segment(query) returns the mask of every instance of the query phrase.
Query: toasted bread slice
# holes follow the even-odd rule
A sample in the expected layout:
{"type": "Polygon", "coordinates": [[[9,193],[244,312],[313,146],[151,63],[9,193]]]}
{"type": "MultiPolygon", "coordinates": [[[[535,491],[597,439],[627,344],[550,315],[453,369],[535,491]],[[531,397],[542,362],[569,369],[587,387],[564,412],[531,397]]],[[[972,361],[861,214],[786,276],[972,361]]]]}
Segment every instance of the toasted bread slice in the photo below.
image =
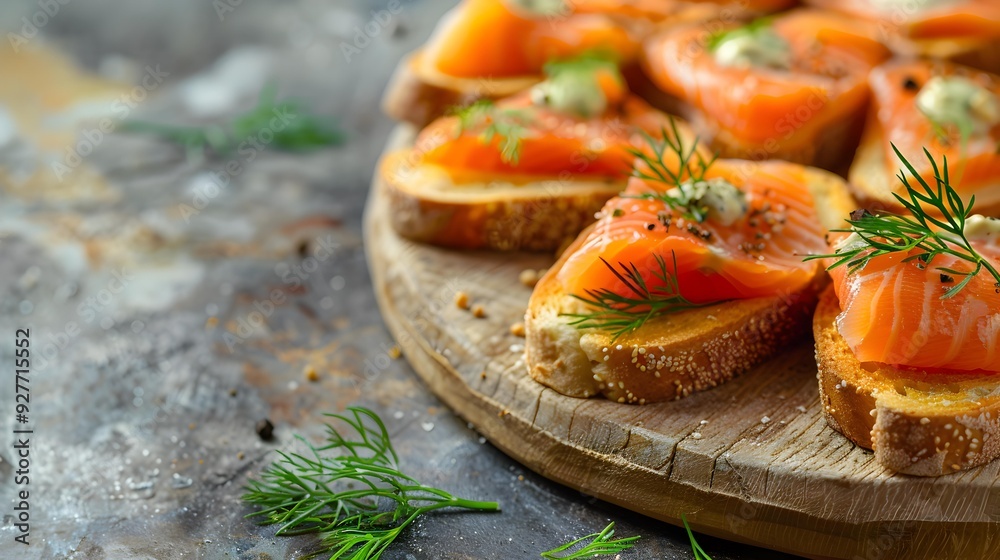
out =
{"type": "Polygon", "coordinates": [[[383,110],[390,117],[422,127],[444,114],[453,107],[467,105],[479,99],[500,99],[524,90],[541,81],[542,76],[463,78],[446,75],[422,61],[421,52],[417,51],[400,62],[385,91],[382,102],[383,110]]]}
{"type": "Polygon", "coordinates": [[[445,171],[431,166],[413,164],[411,150],[389,152],[383,159],[379,171],[387,191],[393,228],[407,238],[446,247],[466,249],[553,251],[570,240],[593,219],[606,200],[618,193],[623,188],[624,180],[564,181],[557,178],[518,183],[502,181],[456,185],[445,171]]]}
{"type": "MultiPolygon", "coordinates": [[[[869,210],[883,209],[895,212],[903,212],[903,207],[893,195],[901,183],[896,175],[897,171],[889,169],[886,163],[885,143],[882,129],[873,106],[868,116],[864,134],[848,173],[848,178],[857,199],[869,210]]],[[[1000,181],[993,185],[976,188],[976,197],[975,212],[989,216],[1000,216],[1000,181]]],[[[953,167],[958,163],[950,162],[953,167]]]]}
{"type": "Polygon", "coordinates": [[[930,373],[883,364],[859,362],[838,331],[835,322],[841,306],[832,287],[820,297],[813,324],[821,402],[830,425],[858,445],[873,450],[877,461],[888,469],[912,475],[936,476],[985,464],[1000,456],[1000,377],[995,373],[957,372],[953,374],[940,372],[930,373]]]}
{"type": "Polygon", "coordinates": [[[931,59],[945,60],[1000,75],[1000,52],[990,40],[977,37],[955,37],[953,38],[913,40],[908,41],[904,40],[898,45],[891,45],[899,54],[931,59]]]}
{"type": "MultiPolygon", "coordinates": [[[[808,324],[819,294],[829,280],[819,267],[813,281],[794,292],[773,296],[731,301],[650,319],[642,327],[615,340],[611,334],[593,329],[580,330],[570,324],[565,314],[583,312],[583,304],[565,291],[558,278],[559,269],[585,238],[582,234],[535,287],[525,316],[526,338],[526,359],[529,373],[537,381],[567,395],[581,397],[600,395],[617,402],[642,404],[685,397],[694,392],[714,387],[751,368],[808,332],[808,324]]],[[[836,227],[855,205],[843,180],[825,171],[809,169],[807,183],[813,195],[820,221],[827,228],[836,227]]]]}

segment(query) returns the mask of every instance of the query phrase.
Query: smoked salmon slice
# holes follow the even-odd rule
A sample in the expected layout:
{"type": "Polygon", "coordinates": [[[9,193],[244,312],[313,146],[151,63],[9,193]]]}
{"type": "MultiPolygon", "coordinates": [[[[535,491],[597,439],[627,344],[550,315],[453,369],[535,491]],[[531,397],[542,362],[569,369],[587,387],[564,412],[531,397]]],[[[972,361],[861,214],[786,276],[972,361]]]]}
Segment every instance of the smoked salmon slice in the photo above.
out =
{"type": "Polygon", "coordinates": [[[570,58],[587,52],[598,51],[615,56],[620,61],[632,60],[638,52],[641,33],[627,27],[602,12],[574,13],[557,1],[540,0],[538,11],[519,9],[515,2],[502,0],[466,0],[443,18],[424,48],[422,60],[438,71],[449,76],[469,78],[484,77],[500,78],[539,75],[549,60],[570,58]]]}
{"type": "MultiPolygon", "coordinates": [[[[549,64],[549,73],[577,73],[580,77],[569,76],[568,84],[560,85],[562,78],[555,77],[530,90],[495,103],[480,103],[455,115],[440,118],[422,131],[415,142],[418,164],[440,167],[456,182],[486,182],[500,178],[514,183],[536,181],[539,177],[609,179],[624,181],[632,168],[634,156],[629,152],[643,143],[641,134],[658,135],[669,128],[669,117],[628,92],[613,63],[584,58],[576,62],[549,64]]],[[[691,135],[682,124],[676,129],[690,141],[691,135]]]]}
{"type": "Polygon", "coordinates": [[[873,362],[928,371],[1000,371],[1000,221],[974,213],[975,200],[966,200],[951,186],[946,157],[936,161],[927,151],[924,159],[936,166],[933,181],[913,177],[914,166],[897,151],[910,175],[902,175],[906,213],[856,211],[850,218],[851,227],[830,235],[833,250],[827,262],[841,309],[836,321],[838,331],[860,362],[873,362]]]}
{"type": "Polygon", "coordinates": [[[687,1],[664,0],[465,0],[443,18],[423,50],[422,61],[447,76],[463,78],[489,77],[498,78],[538,75],[548,60],[569,58],[590,51],[598,51],[615,56],[620,62],[627,63],[637,58],[642,40],[660,23],[670,20],[701,20],[721,14],[733,19],[747,13],[761,14],[791,6],[796,0],[701,0],[687,1]]]}
{"type": "Polygon", "coordinates": [[[797,10],[742,26],[731,24],[718,33],[707,36],[703,25],[693,24],[675,27],[647,41],[643,54],[643,66],[657,87],[680,100],[689,109],[687,116],[698,133],[725,157],[739,157],[757,160],[780,159],[832,168],[841,163],[843,153],[852,153],[863,123],[868,96],[866,77],[870,69],[888,56],[888,50],[877,41],[877,31],[873,26],[831,13],[812,10],[797,10]]]}
{"type": "MultiPolygon", "coordinates": [[[[873,259],[859,272],[850,275],[844,266],[830,270],[842,311],[836,322],[838,330],[861,362],[874,362],[925,369],[1000,371],[1000,296],[992,276],[977,274],[964,289],[953,297],[942,299],[942,294],[962,278],[940,272],[938,266],[970,272],[971,266],[954,256],[937,256],[930,267],[917,260],[903,261],[920,253],[915,250],[907,253],[887,255],[873,259]]],[[[1000,236],[994,235],[991,239],[972,242],[978,252],[1000,267],[1000,236]]]]}
{"type": "Polygon", "coordinates": [[[641,160],[637,168],[646,178],[633,177],[624,193],[606,204],[597,223],[576,242],[574,253],[566,259],[557,275],[568,293],[580,295],[608,292],[627,298],[634,292],[638,276],[648,291],[680,296],[685,303],[694,305],[792,293],[812,281],[817,273],[816,263],[804,263],[801,257],[825,247],[824,230],[814,209],[814,201],[809,189],[804,187],[806,167],[778,161],[760,163],[732,160],[716,160],[702,172],[700,160],[670,158],[650,167],[641,160]],[[698,216],[668,202],[680,194],[674,180],[660,181],[668,169],[683,170],[678,179],[695,192],[702,183],[724,190],[713,195],[721,199],[698,216]],[[623,277],[622,270],[635,272],[631,279],[623,277]]]}
{"type": "Polygon", "coordinates": [[[859,155],[850,175],[852,182],[869,191],[870,196],[895,207],[891,192],[902,193],[904,187],[894,176],[903,163],[892,148],[893,144],[924,180],[934,182],[931,162],[922,154],[925,148],[949,161],[951,185],[965,200],[975,194],[979,209],[990,214],[1000,208],[1000,156],[997,148],[1000,143],[1000,77],[943,61],[914,60],[890,62],[873,70],[869,78],[874,101],[859,155]],[[874,184],[874,177],[885,176],[886,187],[874,184]]]}

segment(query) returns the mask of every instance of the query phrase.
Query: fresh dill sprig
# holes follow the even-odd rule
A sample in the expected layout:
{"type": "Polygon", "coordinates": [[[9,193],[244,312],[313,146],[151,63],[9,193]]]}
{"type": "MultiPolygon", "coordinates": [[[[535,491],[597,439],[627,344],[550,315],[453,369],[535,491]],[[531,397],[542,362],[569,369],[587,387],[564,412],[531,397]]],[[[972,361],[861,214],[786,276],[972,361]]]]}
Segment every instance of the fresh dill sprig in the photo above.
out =
{"type": "Polygon", "coordinates": [[[571,58],[551,60],[544,65],[543,71],[547,79],[556,79],[562,74],[570,73],[587,74],[592,74],[602,70],[611,72],[615,75],[619,75],[619,64],[615,53],[595,50],[585,52],[571,58]]]}
{"type": "Polygon", "coordinates": [[[643,131],[642,135],[653,154],[651,155],[640,149],[629,148],[629,152],[643,164],[635,166],[633,176],[651,182],[661,183],[672,188],[650,193],[621,195],[627,198],[639,198],[649,200],[658,200],[664,203],[672,210],[680,212],[686,219],[700,223],[707,219],[709,209],[697,199],[694,184],[704,180],[704,176],[716,159],[717,155],[706,160],[698,149],[699,142],[697,137],[689,148],[685,146],[675,120],[670,118],[672,136],[665,129],[661,129],[661,139],[656,139],[643,131]],[[679,162],[675,170],[664,162],[664,155],[668,150],[678,156],[679,162]]]}
{"type": "Polygon", "coordinates": [[[905,186],[906,196],[893,193],[898,202],[908,211],[909,216],[887,213],[872,214],[866,211],[853,214],[847,221],[851,227],[831,231],[849,233],[856,237],[855,243],[847,243],[830,254],[809,256],[805,260],[827,258],[836,259],[829,269],[847,264],[850,274],[860,270],[872,259],[888,254],[909,252],[915,249],[920,251],[904,258],[903,262],[918,260],[928,266],[937,255],[950,255],[974,265],[972,271],[961,271],[944,267],[936,267],[944,274],[965,277],[941,296],[943,300],[956,295],[978,274],[985,269],[1000,284],[1000,273],[991,262],[978,253],[965,234],[965,222],[971,216],[975,201],[974,194],[966,204],[950,183],[947,158],[943,156],[940,168],[928,150],[923,149],[933,169],[935,186],[931,186],[902,155],[896,146],[892,145],[894,151],[905,167],[897,176],[905,186]],[[910,172],[919,185],[919,189],[913,186],[907,178],[906,171],[910,172]]]}
{"type": "Polygon", "coordinates": [[[621,553],[632,548],[640,536],[613,539],[615,522],[611,522],[599,533],[593,533],[547,551],[541,553],[541,557],[551,560],[574,560],[621,553]],[[588,539],[590,542],[574,551],[566,552],[588,539]]]}
{"type": "Polygon", "coordinates": [[[184,147],[189,156],[203,155],[206,149],[210,149],[214,154],[223,156],[231,154],[244,145],[255,147],[263,146],[286,151],[302,151],[341,143],[344,139],[344,134],[330,119],[310,113],[304,106],[292,100],[276,102],[274,86],[262,89],[257,105],[248,111],[235,117],[229,123],[200,126],[181,126],[135,120],[127,120],[118,127],[118,131],[154,135],[184,147]],[[269,139],[264,137],[263,131],[267,131],[269,139]]]}
{"type": "Polygon", "coordinates": [[[501,159],[505,162],[515,165],[519,162],[521,145],[524,138],[530,134],[529,126],[532,122],[532,118],[529,112],[523,109],[499,108],[490,100],[479,100],[463,108],[456,109],[453,113],[459,120],[458,135],[470,131],[479,133],[480,141],[486,144],[491,143],[495,137],[500,139],[499,146],[501,159]]]}
{"type": "Polygon", "coordinates": [[[499,511],[499,503],[460,499],[442,490],[423,485],[397,468],[398,459],[382,420],[371,410],[351,407],[348,415],[326,414],[349,425],[350,432],[346,437],[328,423],[326,443],[318,447],[297,436],[310,450],[305,454],[278,451],[281,458],[268,467],[258,478],[249,480],[243,500],[261,509],[246,516],[261,519],[263,524],[280,524],[277,535],[318,533],[322,548],[311,556],[330,554],[330,560],[376,560],[413,521],[425,513],[444,508],[459,508],[483,511],[499,511]]]}
{"type": "MultiPolygon", "coordinates": [[[[566,313],[562,315],[570,318],[569,324],[580,329],[595,328],[613,332],[613,341],[620,337],[639,328],[653,317],[702,306],[689,301],[680,294],[680,288],[675,274],[669,273],[665,260],[660,255],[654,254],[658,270],[653,270],[653,275],[662,282],[665,286],[651,289],[634,263],[623,264],[618,262],[618,269],[602,257],[601,261],[626,287],[631,294],[621,295],[606,288],[585,291],[585,295],[570,294],[572,297],[586,304],[592,310],[581,313],[566,313]]],[[[676,271],[676,255],[672,252],[674,270],[676,271]]]]}
{"type": "Polygon", "coordinates": [[[764,16],[756,19],[740,27],[725,31],[721,31],[713,33],[706,39],[706,46],[709,51],[714,51],[724,42],[736,37],[744,35],[753,35],[769,29],[773,22],[773,16],[764,16]]]}
{"type": "Polygon", "coordinates": [[[692,531],[686,520],[685,515],[681,515],[682,522],[687,532],[691,545],[695,560],[713,560],[701,547],[696,540],[692,531]]]}

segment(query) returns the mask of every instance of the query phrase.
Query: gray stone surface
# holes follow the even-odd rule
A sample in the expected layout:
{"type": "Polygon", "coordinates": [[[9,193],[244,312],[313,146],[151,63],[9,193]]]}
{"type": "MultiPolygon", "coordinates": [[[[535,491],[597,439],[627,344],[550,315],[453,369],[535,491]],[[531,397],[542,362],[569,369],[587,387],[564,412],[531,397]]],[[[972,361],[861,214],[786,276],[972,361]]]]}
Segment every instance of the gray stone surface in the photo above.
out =
{"type": "MultiPolygon", "coordinates": [[[[336,116],[351,137],[345,145],[307,154],[255,153],[225,187],[213,192],[209,173],[224,169],[227,160],[192,161],[176,148],[149,138],[118,134],[106,138],[85,162],[109,178],[106,186],[81,194],[71,189],[31,193],[0,186],[0,358],[4,379],[0,396],[0,559],[295,558],[315,544],[311,537],[281,538],[243,518],[250,510],[239,501],[242,484],[274,456],[271,450],[292,445],[292,434],[319,437],[323,413],[361,404],[380,412],[392,432],[404,468],[422,480],[466,497],[501,501],[502,514],[437,514],[422,520],[383,556],[386,560],[538,558],[538,552],[617,520],[620,534],[644,536],[635,550],[621,558],[692,558],[684,532],[553,484],[511,461],[435,400],[402,359],[392,358],[392,343],[377,312],[363,253],[360,218],[374,164],[392,124],[378,112],[377,100],[399,56],[421,42],[450,1],[426,0],[410,3],[348,63],[339,47],[385,3],[245,0],[221,18],[208,1],[71,0],[49,19],[36,40],[56,45],[89,70],[117,79],[136,80],[146,65],[161,65],[170,79],[136,110],[143,118],[176,121],[217,118],[251,102],[262,84],[272,82],[322,113],[336,116]],[[15,545],[11,514],[14,411],[11,377],[14,330],[30,327],[33,351],[32,389],[31,546],[15,545]],[[266,416],[275,424],[275,441],[262,442],[254,424],[266,416]],[[320,373],[317,383],[304,378],[307,366],[320,373]]],[[[773,553],[703,537],[700,543],[718,560],[780,557],[773,553]]],[[[33,3],[4,3],[0,11],[0,29],[17,31],[39,8],[33,3]]],[[[5,169],[36,165],[42,156],[5,146],[0,153],[5,169]]]]}

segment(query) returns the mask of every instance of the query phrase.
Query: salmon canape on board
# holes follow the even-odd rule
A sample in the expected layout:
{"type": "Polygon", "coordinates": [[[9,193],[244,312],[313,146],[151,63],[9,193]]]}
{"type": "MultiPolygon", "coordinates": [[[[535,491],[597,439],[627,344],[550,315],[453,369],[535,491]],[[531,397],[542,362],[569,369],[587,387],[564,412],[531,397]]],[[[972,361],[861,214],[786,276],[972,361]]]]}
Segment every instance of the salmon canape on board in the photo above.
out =
{"type": "Polygon", "coordinates": [[[876,24],[885,43],[896,53],[903,56],[947,60],[1000,74],[1000,51],[995,47],[1000,39],[1000,2],[991,0],[807,0],[808,4],[841,12],[876,24]]]}
{"type": "Polygon", "coordinates": [[[617,402],[641,404],[675,399],[716,386],[753,367],[806,334],[819,293],[829,280],[821,266],[802,257],[825,247],[824,236],[855,204],[844,181],[830,172],[782,161],[707,160],[693,148],[675,141],[655,141],[644,153],[625,192],[606,203],[598,220],[580,235],[535,287],[525,316],[527,368],[533,379],[565,395],[580,397],[600,395],[617,402]]]}
{"type": "Polygon", "coordinates": [[[420,132],[412,148],[386,154],[380,166],[381,177],[387,188],[392,225],[400,235],[415,240],[452,248],[471,249],[553,251],[569,241],[592,220],[605,201],[624,189],[635,157],[632,152],[643,143],[642,136],[677,135],[691,142],[693,136],[683,123],[671,128],[669,118],[629,92],[614,63],[603,58],[589,56],[547,65],[548,78],[530,90],[497,102],[480,102],[439,119],[420,132]]]}
{"type": "Polygon", "coordinates": [[[888,469],[914,475],[935,476],[986,464],[1000,454],[1000,221],[974,213],[974,202],[964,198],[949,184],[950,166],[946,156],[936,161],[928,151],[923,155],[934,169],[934,178],[927,182],[898,151],[905,170],[903,177],[905,211],[899,213],[859,210],[850,214],[849,226],[830,235],[833,252],[823,256],[834,283],[821,299],[814,321],[821,401],[829,424],[860,446],[874,450],[876,460],[888,469]]]}
{"type": "Polygon", "coordinates": [[[572,58],[588,52],[598,51],[612,56],[625,65],[636,58],[641,40],[659,17],[656,2],[646,2],[616,17],[597,9],[577,11],[574,4],[560,0],[465,0],[444,16],[428,41],[422,48],[401,62],[386,91],[382,106],[389,116],[421,126],[444,114],[451,106],[464,105],[481,98],[498,99],[518,93],[543,79],[543,69],[547,61],[572,58]]]}
{"type": "Polygon", "coordinates": [[[876,40],[875,28],[836,14],[814,10],[796,10],[742,25],[732,24],[710,34],[703,24],[691,24],[670,28],[645,43],[643,64],[653,83],[676,100],[695,129],[722,156],[757,160],[780,159],[837,170],[845,169],[860,137],[868,100],[867,73],[888,56],[888,50],[876,40]]]}
{"type": "Polygon", "coordinates": [[[951,187],[965,200],[975,195],[977,212],[986,215],[999,215],[1000,209],[1000,76],[945,62],[922,60],[891,61],[873,70],[869,79],[874,98],[863,137],[848,178],[868,207],[898,210],[904,208],[894,195],[905,194],[905,186],[895,175],[903,166],[894,146],[926,182],[934,183],[933,163],[922,154],[925,147],[935,155],[948,157],[951,187]]]}

